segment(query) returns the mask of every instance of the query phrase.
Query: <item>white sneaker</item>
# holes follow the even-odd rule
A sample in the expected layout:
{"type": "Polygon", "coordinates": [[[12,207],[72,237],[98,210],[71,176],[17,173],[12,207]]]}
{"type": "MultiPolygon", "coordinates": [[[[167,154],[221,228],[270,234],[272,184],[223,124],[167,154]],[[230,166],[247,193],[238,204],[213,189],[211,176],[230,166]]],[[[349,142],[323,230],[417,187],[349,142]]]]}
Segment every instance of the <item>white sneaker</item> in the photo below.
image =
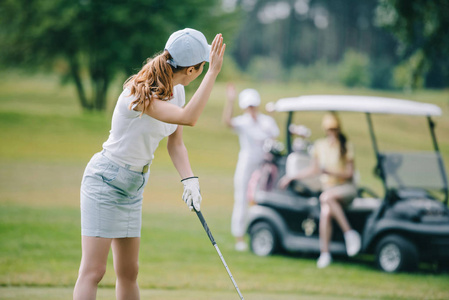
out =
{"type": "Polygon", "coordinates": [[[354,230],[350,230],[344,233],[344,235],[345,243],[348,256],[354,256],[360,251],[361,245],[361,239],[359,234],[354,230]]]}
{"type": "Polygon", "coordinates": [[[330,265],[332,261],[332,257],[331,257],[330,253],[326,252],[325,253],[321,253],[317,261],[317,267],[321,269],[324,268],[325,268],[330,265]]]}
{"type": "Polygon", "coordinates": [[[247,244],[243,241],[240,241],[235,244],[235,250],[241,252],[246,251],[248,248],[247,244]]]}

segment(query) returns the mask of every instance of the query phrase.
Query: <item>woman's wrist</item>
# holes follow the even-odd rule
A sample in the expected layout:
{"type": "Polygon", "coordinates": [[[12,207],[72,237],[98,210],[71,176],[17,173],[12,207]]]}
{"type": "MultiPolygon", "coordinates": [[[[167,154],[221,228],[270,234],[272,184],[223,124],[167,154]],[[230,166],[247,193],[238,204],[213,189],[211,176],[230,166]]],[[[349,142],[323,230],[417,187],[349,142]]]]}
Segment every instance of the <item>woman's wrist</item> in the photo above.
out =
{"type": "Polygon", "coordinates": [[[208,71],[206,73],[205,78],[206,76],[213,77],[214,81],[218,75],[220,71],[221,70],[216,71],[218,70],[215,70],[211,67],[209,67],[208,71]]]}
{"type": "Polygon", "coordinates": [[[189,176],[182,179],[181,182],[191,179],[195,179],[194,178],[198,179],[198,176],[195,176],[191,175],[193,176],[189,176]]]}

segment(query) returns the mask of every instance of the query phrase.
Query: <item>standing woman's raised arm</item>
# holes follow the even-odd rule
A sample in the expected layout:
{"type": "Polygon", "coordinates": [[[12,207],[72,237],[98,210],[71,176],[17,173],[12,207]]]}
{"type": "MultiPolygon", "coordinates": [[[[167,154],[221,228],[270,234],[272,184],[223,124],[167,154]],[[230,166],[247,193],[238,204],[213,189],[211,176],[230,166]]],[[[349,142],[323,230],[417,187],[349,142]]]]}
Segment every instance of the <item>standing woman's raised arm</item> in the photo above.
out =
{"type": "Polygon", "coordinates": [[[199,87],[189,102],[184,108],[180,108],[170,103],[154,98],[152,100],[144,112],[150,116],[163,122],[182,125],[194,126],[202,112],[209,98],[217,76],[221,69],[226,46],[223,42],[223,38],[221,34],[217,34],[211,46],[210,57],[210,64],[207,72],[199,87]]]}
{"type": "Polygon", "coordinates": [[[235,86],[231,83],[230,82],[227,86],[226,91],[227,100],[223,111],[222,118],[223,123],[227,126],[231,128],[233,128],[232,122],[234,102],[236,98],[236,93],[235,86]]]}

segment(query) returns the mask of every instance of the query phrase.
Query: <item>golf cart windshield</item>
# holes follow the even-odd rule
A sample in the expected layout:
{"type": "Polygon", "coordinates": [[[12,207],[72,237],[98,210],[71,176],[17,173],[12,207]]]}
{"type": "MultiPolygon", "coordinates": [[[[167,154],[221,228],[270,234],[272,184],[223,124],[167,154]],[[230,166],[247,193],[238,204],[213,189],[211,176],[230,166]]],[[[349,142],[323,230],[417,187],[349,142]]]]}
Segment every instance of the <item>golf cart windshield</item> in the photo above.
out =
{"type": "Polygon", "coordinates": [[[442,190],[448,188],[442,175],[440,163],[440,154],[435,152],[404,153],[386,152],[382,152],[380,155],[382,169],[386,185],[388,189],[404,190],[411,189],[442,190]]]}

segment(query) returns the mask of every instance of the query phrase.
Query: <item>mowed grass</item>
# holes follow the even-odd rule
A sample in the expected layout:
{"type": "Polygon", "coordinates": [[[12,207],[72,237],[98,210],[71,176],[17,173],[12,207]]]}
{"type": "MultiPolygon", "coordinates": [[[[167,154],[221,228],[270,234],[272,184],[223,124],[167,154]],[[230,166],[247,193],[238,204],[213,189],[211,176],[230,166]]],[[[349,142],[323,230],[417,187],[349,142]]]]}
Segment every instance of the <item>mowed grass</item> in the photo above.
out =
{"type": "MultiPolygon", "coordinates": [[[[84,167],[94,152],[99,151],[108,134],[114,99],[119,91],[120,83],[111,91],[108,112],[104,114],[81,113],[72,86],[61,87],[53,76],[40,76],[28,77],[16,73],[7,75],[1,74],[0,91],[0,232],[0,299],[70,299],[80,261],[79,186],[84,167]]],[[[185,128],[184,134],[194,172],[200,176],[203,199],[202,210],[216,240],[240,288],[247,299],[449,299],[448,274],[439,274],[428,268],[412,274],[384,274],[373,268],[371,257],[359,257],[352,259],[337,258],[335,264],[324,270],[316,270],[314,256],[288,255],[260,258],[249,253],[236,253],[233,249],[233,240],[229,232],[233,190],[232,179],[238,152],[238,138],[222,126],[221,119],[226,83],[218,83],[206,110],[195,128],[185,128]]],[[[182,187],[162,141],[151,169],[150,181],[145,191],[139,282],[143,299],[234,299],[238,298],[222,264],[195,215],[188,212],[180,198],[182,187]]],[[[397,93],[383,93],[367,90],[347,90],[340,87],[238,83],[239,90],[250,85],[260,90],[264,103],[283,97],[314,93],[357,94],[389,96],[434,103],[442,107],[445,115],[437,118],[437,131],[442,153],[447,164],[449,160],[449,148],[448,91],[421,91],[408,95],[397,93]]],[[[376,132],[383,142],[380,146],[396,149],[417,148],[423,150],[431,147],[425,122],[419,118],[375,116],[376,132]]],[[[362,183],[380,190],[380,185],[372,175],[374,155],[370,147],[364,117],[356,114],[344,114],[342,118],[345,130],[357,148],[357,166],[360,171],[362,183]]],[[[113,299],[115,279],[111,256],[106,275],[101,284],[99,299],[113,299]]],[[[322,136],[319,126],[322,114],[305,113],[298,116],[297,121],[311,127],[315,138],[322,136]]],[[[285,115],[275,115],[282,130],[285,122],[285,115]]]]}
{"type": "MultiPolygon", "coordinates": [[[[200,290],[169,290],[147,289],[141,289],[141,299],[162,299],[166,300],[189,299],[203,299],[226,300],[239,298],[236,292],[226,291],[215,292],[200,290]]],[[[0,292],[2,292],[2,300],[12,300],[19,299],[16,294],[20,293],[22,299],[47,300],[71,299],[72,290],[68,288],[58,288],[26,287],[27,288],[18,287],[0,288],[0,292]]],[[[250,300],[270,300],[274,299],[281,300],[307,300],[312,298],[316,300],[344,300],[349,298],[335,296],[329,297],[325,296],[305,294],[301,295],[290,295],[283,293],[262,293],[246,292],[244,298],[250,300]]],[[[97,300],[115,299],[114,290],[109,288],[100,288],[97,294],[97,300]]]]}

